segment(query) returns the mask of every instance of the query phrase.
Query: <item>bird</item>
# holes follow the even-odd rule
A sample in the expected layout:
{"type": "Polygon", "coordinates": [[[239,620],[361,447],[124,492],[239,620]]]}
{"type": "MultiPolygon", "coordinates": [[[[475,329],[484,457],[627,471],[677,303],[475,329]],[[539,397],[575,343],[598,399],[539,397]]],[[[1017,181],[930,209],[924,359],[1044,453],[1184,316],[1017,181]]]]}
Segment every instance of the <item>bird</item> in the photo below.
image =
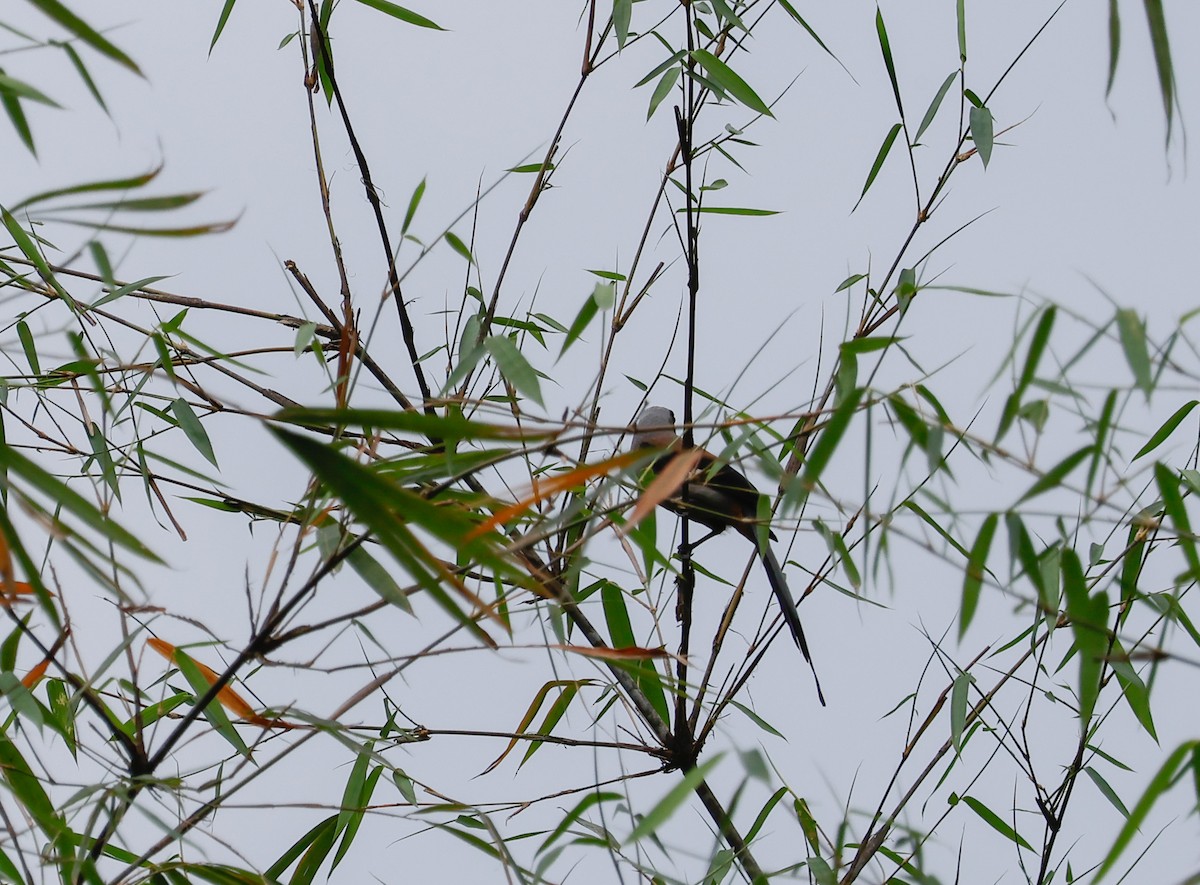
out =
{"type": "MultiPolygon", "coordinates": [[[[782,569],[769,542],[759,537],[757,518],[763,494],[740,472],[728,463],[719,464],[715,455],[701,448],[699,459],[692,473],[683,482],[679,493],[660,501],[662,507],[702,525],[711,531],[690,547],[694,547],[711,537],[731,528],[754,544],[785,621],[797,646],[812,670],[821,704],[825,702],[799,615],[782,569]]],[[[682,441],[675,432],[675,414],[664,406],[647,405],[639,412],[632,426],[632,450],[655,449],[664,453],[651,464],[650,470],[655,473],[664,468],[682,449],[682,441]]],[[[772,541],[777,537],[768,529],[766,534],[772,541]]]]}

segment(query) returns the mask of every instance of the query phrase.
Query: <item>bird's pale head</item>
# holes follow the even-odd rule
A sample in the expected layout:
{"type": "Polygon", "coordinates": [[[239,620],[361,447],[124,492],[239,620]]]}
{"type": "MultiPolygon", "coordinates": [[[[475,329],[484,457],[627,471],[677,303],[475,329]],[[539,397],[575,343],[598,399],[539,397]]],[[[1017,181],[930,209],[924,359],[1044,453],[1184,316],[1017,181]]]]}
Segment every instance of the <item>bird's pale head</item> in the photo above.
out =
{"type": "Polygon", "coordinates": [[[635,449],[642,448],[668,448],[676,441],[677,437],[674,427],[675,423],[675,414],[670,410],[661,406],[648,405],[641,410],[632,426],[633,433],[631,447],[635,449]]]}

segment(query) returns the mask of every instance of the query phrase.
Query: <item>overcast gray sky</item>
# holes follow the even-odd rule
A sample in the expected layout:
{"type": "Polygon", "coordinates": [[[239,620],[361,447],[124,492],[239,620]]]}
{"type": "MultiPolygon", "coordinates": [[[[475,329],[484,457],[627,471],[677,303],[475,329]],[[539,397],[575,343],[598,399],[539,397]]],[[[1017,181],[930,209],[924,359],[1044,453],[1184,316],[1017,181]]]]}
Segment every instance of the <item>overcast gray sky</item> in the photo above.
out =
{"type": "MultiPolygon", "coordinates": [[[[1124,3],[1123,57],[1112,94],[1106,101],[1107,32],[1102,4],[1070,0],[990,101],[1000,137],[987,170],[976,157],[959,169],[933,219],[916,237],[906,265],[965,223],[978,218],[919,268],[923,280],[1013,294],[993,300],[947,290],[923,291],[902,328],[912,360],[936,374],[944,402],[964,421],[982,404],[990,431],[1006,391],[981,399],[1019,324],[1046,298],[1103,323],[1117,305],[1135,307],[1160,338],[1199,303],[1189,263],[1200,234],[1189,127],[1195,121],[1200,11],[1193,3],[1169,4],[1180,108],[1175,140],[1164,148],[1165,124],[1140,3],[1124,3]]],[[[70,109],[32,108],[36,160],[3,128],[0,201],[8,205],[37,190],[164,167],[158,190],[209,190],[190,218],[238,221],[232,232],[200,241],[140,239],[120,258],[119,277],[172,276],[158,285],[175,292],[293,314],[300,309],[279,264],[293,258],[332,302],[338,289],[316,190],[296,44],[275,48],[297,22],[290,3],[240,3],[211,56],[207,49],[219,5],[130,2],[78,7],[139,61],[146,79],[94,62],[113,119],[96,109],[70,70],[48,53],[14,56],[3,64],[70,109]]],[[[730,181],[714,203],[779,210],[778,216],[706,218],[697,384],[759,415],[802,408],[860,301],[833,290],[851,273],[882,272],[906,237],[914,210],[909,167],[898,145],[864,201],[852,211],[877,149],[897,115],[874,34],[874,3],[846,2],[803,11],[839,60],[831,58],[777,8],[755,33],[735,67],[774,106],[776,119],[756,121],[736,156],[743,170],[714,156],[704,175],[730,181]]],[[[583,29],[579,2],[444,0],[414,7],[448,29],[441,33],[409,27],[353,2],[338,7],[333,34],[340,82],[395,230],[419,181],[428,186],[412,232],[429,241],[507,168],[541,156],[577,82],[583,29]]],[[[747,690],[757,712],[792,739],[788,744],[732,717],[722,747],[763,745],[786,780],[829,822],[853,787],[852,805],[871,808],[897,757],[905,722],[881,718],[910,691],[934,638],[953,625],[962,571],[915,558],[921,569],[871,584],[880,608],[819,591],[801,607],[831,706],[818,709],[792,649],[779,641],[747,690]]],[[[504,311],[542,310],[567,324],[596,282],[586,269],[626,270],[675,135],[668,101],[645,123],[650,87],[632,87],[665,56],[658,41],[644,39],[594,73],[563,136],[554,184],[537,205],[504,289],[504,311]]],[[[477,652],[395,688],[410,716],[433,728],[506,728],[550,675],[543,652],[477,652]]],[[[264,580],[263,541],[235,521],[187,510],[191,543],[161,547],[179,567],[154,603],[212,622],[216,605],[242,606],[243,585],[264,580]]],[[[612,762],[544,748],[539,764],[471,780],[500,750],[496,742],[442,740],[393,757],[413,773],[476,803],[539,794],[555,784],[613,775],[612,762]]],[[[953,1],[882,3],[909,119],[914,126],[958,60],[953,1]]],[[[497,869],[445,836],[397,840],[413,827],[378,818],[333,880],[496,877],[497,869]]],[[[679,312],[684,272],[676,261],[615,355],[601,419],[626,423],[642,394],[624,375],[652,382],[679,312]]],[[[357,170],[331,115],[321,110],[341,240],[366,317],[386,282],[357,170]]],[[[1055,8],[1046,2],[968,3],[968,86],[984,95],[1055,8]]],[[[304,492],[297,466],[247,445],[243,423],[209,421],[228,482],[243,496],[296,500],[304,492]]],[[[313,743],[242,802],[335,800],[349,760],[313,743]],[[324,790],[307,790],[307,778],[329,780],[324,790]]],[[[462,289],[463,261],[443,244],[405,282],[421,334],[435,342],[462,289]]],[[[965,827],[964,882],[1021,882],[1011,850],[975,821],[951,824],[934,846],[949,881],[965,827]]],[[[521,175],[506,178],[480,206],[475,242],[482,279],[493,282],[530,182],[521,175]]],[[[213,828],[238,845],[252,825],[251,860],[268,861],[316,817],[270,817],[255,809],[222,812],[213,828]]],[[[1158,824],[1180,815],[1135,879],[1167,882],[1196,871],[1195,823],[1178,804],[1158,824]]],[[[575,405],[594,367],[599,339],[589,335],[561,364],[545,357],[547,415],[575,405]]],[[[364,677],[315,686],[278,669],[255,680],[278,702],[326,713],[364,677]]],[[[1012,599],[989,598],[958,653],[963,662],[1011,631],[1012,599]]],[[[946,159],[957,126],[953,92],[918,153],[923,190],[946,159]]],[[[1158,733],[1163,749],[1200,734],[1200,715],[1188,704],[1162,711],[1158,733]]],[[[263,329],[195,315],[196,327],[229,349],[262,340],[263,329]]],[[[1084,856],[1095,856],[1121,822],[1106,802],[1093,795],[1094,831],[1078,831],[1084,856]]],[[[396,615],[396,637],[412,647],[445,624],[429,606],[421,623],[396,615]]],[[[1158,751],[1134,725],[1121,725],[1115,755],[1158,759],[1158,751]]],[[[679,244],[659,219],[642,269],[676,259],[679,244]]],[[[713,542],[712,563],[735,581],[746,550],[735,539],[713,542]]],[[[752,112],[732,106],[704,113],[700,127],[706,135],[751,121],[752,112]]],[[[1016,494],[980,476],[980,507],[1004,507],[1016,494]]],[[[820,560],[823,542],[806,530],[791,551],[798,562],[820,560]]],[[[281,361],[282,390],[315,404],[325,393],[302,386],[281,361]]],[[[1173,670],[1156,690],[1194,694],[1194,671],[1173,670]]],[[[1126,367],[1118,360],[1096,366],[1096,382],[1128,382],[1126,367]]],[[[898,357],[884,386],[922,377],[898,357]]],[[[679,411],[679,389],[663,382],[652,398],[679,411]]],[[[635,30],[664,4],[635,3],[635,30]]],[[[375,342],[405,379],[401,348],[375,342]]],[[[755,613],[768,604],[766,586],[750,580],[755,613]]],[[[862,464],[838,491],[862,495],[862,464]]],[[[1112,781],[1135,793],[1149,769],[1112,781]]],[[[591,865],[575,881],[604,881],[611,873],[591,865]]],[[[668,374],[683,375],[680,344],[666,363],[668,374]]],[[[1082,444],[1068,432],[1050,443],[1068,452],[1082,444]]],[[[1164,416],[1195,393],[1155,403],[1164,416]]],[[[792,856],[765,839],[765,861],[792,856]]],[[[518,645],[543,638],[527,619],[518,645]]],[[[43,27],[32,10],[17,8],[31,31],[43,27]]],[[[395,337],[389,305],[379,336],[395,337]]],[[[613,544],[613,573],[630,575],[613,544]]],[[[667,791],[667,779],[654,779],[647,796],[667,791]]],[[[701,616],[710,629],[721,611],[715,605],[701,616]]],[[[721,785],[730,788],[741,770],[732,764],[721,785]]],[[[472,233],[469,217],[454,229],[466,241],[472,233]]]]}

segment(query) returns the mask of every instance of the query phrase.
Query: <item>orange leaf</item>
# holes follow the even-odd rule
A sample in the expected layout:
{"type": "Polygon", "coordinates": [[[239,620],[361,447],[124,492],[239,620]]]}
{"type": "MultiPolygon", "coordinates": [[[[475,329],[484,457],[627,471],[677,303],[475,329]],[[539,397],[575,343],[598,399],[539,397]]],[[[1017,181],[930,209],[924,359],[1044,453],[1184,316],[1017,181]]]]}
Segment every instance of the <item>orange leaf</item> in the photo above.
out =
{"type": "Polygon", "coordinates": [[[32,689],[41,679],[47,671],[50,659],[46,658],[32,669],[20,680],[27,689],[32,689]]]}
{"type": "Polygon", "coordinates": [[[623,534],[629,532],[657,506],[674,495],[692,473],[704,453],[702,449],[694,448],[675,455],[662,470],[658,471],[654,479],[645,489],[633,508],[622,530],[623,534]]]}
{"type": "Polygon", "coordinates": [[[595,477],[624,467],[644,457],[646,452],[630,451],[596,463],[583,465],[534,483],[531,493],[517,502],[501,509],[478,525],[465,538],[469,541],[478,538],[498,525],[505,524],[543,500],[595,477]]]}
{"type": "Polygon", "coordinates": [[[24,602],[29,600],[17,598],[22,595],[32,595],[36,592],[30,583],[21,581],[8,581],[6,573],[5,577],[3,590],[0,594],[0,606],[6,607],[11,605],[16,602],[24,602]]]}
{"type": "MultiPolygon", "coordinates": [[[[217,698],[220,703],[238,717],[247,721],[253,721],[261,718],[248,703],[229,686],[225,685],[218,691],[217,698]]],[[[146,643],[153,649],[172,662],[178,663],[179,650],[168,642],[155,638],[149,638],[146,643]]],[[[202,663],[192,658],[193,662],[204,678],[211,685],[215,685],[220,677],[216,672],[202,663]]]]}
{"type": "Polygon", "coordinates": [[[652,648],[631,646],[618,648],[566,645],[550,645],[549,647],[587,657],[608,660],[622,661],[659,659],[673,657],[663,646],[652,648]]]}

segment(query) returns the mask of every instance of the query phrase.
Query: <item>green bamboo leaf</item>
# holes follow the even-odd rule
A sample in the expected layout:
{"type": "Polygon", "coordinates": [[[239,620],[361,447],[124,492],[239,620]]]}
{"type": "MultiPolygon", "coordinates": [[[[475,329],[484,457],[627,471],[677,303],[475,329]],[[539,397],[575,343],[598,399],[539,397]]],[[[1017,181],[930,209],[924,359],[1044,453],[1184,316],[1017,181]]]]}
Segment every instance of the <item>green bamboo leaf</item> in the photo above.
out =
{"type": "Polygon", "coordinates": [[[651,118],[660,104],[671,92],[679,78],[681,70],[679,66],[673,65],[664,72],[655,87],[651,96],[646,116],[647,121],[651,118]]]}
{"type": "Polygon", "coordinates": [[[209,437],[200,420],[186,400],[181,397],[172,401],[171,410],[188,440],[199,453],[215,467],[219,467],[209,437]]]}
{"type": "Polygon", "coordinates": [[[1035,378],[1038,366],[1046,348],[1056,318],[1057,310],[1054,306],[1049,306],[1042,314],[1031,338],[1030,345],[1016,387],[1007,399],[995,437],[997,442],[1003,437],[1020,411],[1022,395],[1035,378]]]}
{"type": "Polygon", "coordinates": [[[92,308],[98,307],[144,288],[169,277],[171,275],[157,275],[138,280],[112,289],[100,298],[91,303],[92,308]]]}
{"type": "Polygon", "coordinates": [[[847,394],[837,406],[825,426],[820,432],[814,445],[806,458],[800,480],[800,488],[806,492],[813,489],[831,458],[857,410],[864,392],[863,388],[857,388],[847,394]]]}
{"type": "Polygon", "coordinates": [[[1126,821],[1105,858],[1096,873],[1093,881],[1098,882],[1110,871],[1129,843],[1138,832],[1155,803],[1164,795],[1178,775],[1183,766],[1200,748],[1200,741],[1186,741],[1175,749],[1152,778],[1145,791],[1128,816],[1126,821]]]}
{"type": "Polygon", "coordinates": [[[1174,525],[1178,543],[1187,561],[1191,575],[1200,577],[1200,555],[1197,551],[1195,538],[1190,527],[1190,521],[1179,485],[1179,479],[1171,468],[1161,463],[1156,463],[1154,471],[1156,481],[1166,514],[1174,525]]]}
{"type": "Polygon", "coordinates": [[[984,577],[987,570],[987,560],[998,523],[998,514],[992,513],[985,518],[968,556],[960,609],[959,640],[963,638],[976,611],[984,577]]]}
{"type": "Polygon", "coordinates": [[[1086,581],[1078,555],[1068,548],[1062,552],[1061,574],[1071,626],[1079,661],[1079,700],[1081,731],[1086,734],[1100,689],[1100,677],[1109,646],[1109,633],[1107,625],[1108,605],[1106,596],[1102,591],[1089,595],[1086,581]]]}
{"type": "Polygon", "coordinates": [[[815,882],[819,885],[837,885],[837,876],[828,862],[818,855],[815,855],[807,857],[806,862],[815,882]]]}
{"type": "Polygon", "coordinates": [[[409,614],[413,612],[408,596],[395,580],[387,569],[373,557],[360,545],[347,555],[347,561],[355,572],[376,594],[390,604],[409,614]]]}
{"type": "Polygon", "coordinates": [[[541,406],[542,402],[540,387],[537,373],[512,340],[503,335],[492,335],[485,339],[483,346],[492,357],[502,376],[519,392],[531,398],[541,406]]]}
{"type": "Polygon", "coordinates": [[[272,882],[281,880],[285,872],[314,840],[320,837],[320,833],[332,826],[336,833],[337,817],[331,817],[323,820],[298,839],[284,851],[263,875],[264,880],[272,882]]]}
{"type": "Polygon", "coordinates": [[[763,217],[781,214],[780,210],[771,210],[743,207],[719,207],[705,206],[701,207],[681,208],[677,210],[677,214],[684,214],[690,212],[705,214],[763,217]]]}
{"type": "Polygon", "coordinates": [[[724,62],[716,56],[705,50],[697,49],[692,51],[692,58],[702,66],[710,78],[726,93],[750,109],[769,117],[774,117],[769,107],[745,81],[724,62]]]}
{"type": "MultiPolygon", "coordinates": [[[[22,142],[33,156],[37,156],[36,146],[30,124],[21,103],[20,98],[10,92],[0,90],[0,103],[22,142]]],[[[0,76],[3,76],[3,72],[0,68],[0,76]]]]}
{"type": "MultiPolygon", "coordinates": [[[[637,646],[636,639],[625,603],[625,595],[623,589],[609,581],[603,581],[600,586],[601,600],[611,643],[614,648],[623,648],[637,646]]],[[[669,721],[669,710],[661,677],[651,660],[629,661],[621,665],[631,672],[645,695],[664,721],[669,721]]]]}
{"type": "MultiPolygon", "coordinates": [[[[213,727],[237,752],[246,757],[250,758],[250,751],[236,730],[218,699],[214,696],[201,712],[213,727]]],[[[181,649],[176,648],[172,655],[172,660],[188,682],[195,696],[195,704],[211,689],[211,684],[195,661],[181,649]]]]}
{"type": "Polygon", "coordinates": [[[739,28],[744,32],[749,33],[749,30],[740,18],[729,5],[726,0],[709,0],[720,21],[725,22],[727,26],[739,28]]]}
{"type": "Polygon", "coordinates": [[[401,231],[402,236],[407,234],[413,220],[426,188],[426,180],[424,177],[414,190],[410,198],[403,221],[401,231]]]}
{"type": "Polygon", "coordinates": [[[23,812],[28,815],[51,842],[67,830],[67,826],[56,806],[51,801],[38,779],[16,746],[4,732],[0,730],[0,774],[17,800],[23,812]]]}
{"type": "Polygon", "coordinates": [[[55,44],[61,47],[95,101],[107,114],[108,108],[98,88],[85,64],[72,44],[68,43],[55,44]]]}
{"type": "MultiPolygon", "coordinates": [[[[560,685],[558,696],[551,705],[542,722],[534,731],[535,734],[550,736],[555,726],[559,723],[569,708],[571,703],[578,694],[579,682],[568,682],[560,685]]],[[[538,749],[544,745],[542,741],[533,740],[529,744],[517,768],[524,765],[538,749]]]]}
{"type": "Polygon", "coordinates": [[[992,153],[994,134],[994,121],[989,108],[972,106],[969,112],[969,125],[972,138],[979,156],[985,168],[987,167],[992,153]]]}
{"type": "Polygon", "coordinates": [[[922,135],[935,118],[940,106],[958,74],[957,70],[949,74],[943,82],[926,112],[914,136],[914,142],[919,142],[922,135]]]}
{"type": "Polygon", "coordinates": [[[444,235],[446,242],[461,256],[466,259],[469,263],[474,264],[474,258],[469,247],[456,235],[452,231],[447,231],[444,235]]]}
{"type": "Polygon", "coordinates": [[[53,289],[73,311],[77,308],[74,300],[58,281],[56,276],[34,241],[10,212],[0,205],[0,218],[20,251],[34,266],[42,280],[53,289]]]}
{"type": "Polygon", "coordinates": [[[903,502],[901,506],[915,513],[928,525],[932,528],[963,557],[969,560],[970,555],[964,546],[946,530],[927,512],[914,501],[910,499],[903,502]]]}
{"type": "Polygon", "coordinates": [[[1134,669],[1122,644],[1119,639],[1114,638],[1109,656],[1109,664],[1121,685],[1123,697],[1138,721],[1150,736],[1157,742],[1157,734],[1153,719],[1148,687],[1134,669]]]}
{"type": "Polygon", "coordinates": [[[958,45],[960,58],[960,62],[966,63],[967,58],[967,45],[966,32],[965,9],[965,0],[957,0],[956,7],[956,14],[958,45]]]}
{"type": "Polygon", "coordinates": [[[772,735],[780,738],[786,740],[786,736],[773,726],[766,720],[747,706],[735,700],[730,699],[730,704],[740,711],[752,722],[761,729],[772,735]]]}
{"type": "Polygon", "coordinates": [[[91,221],[78,218],[61,217],[54,219],[59,223],[68,224],[93,230],[127,234],[134,236],[173,238],[183,238],[209,235],[228,231],[234,227],[237,220],[165,227],[148,227],[144,226],[91,221]]]}
{"type": "Polygon", "coordinates": [[[961,753],[963,731],[969,707],[969,691],[971,686],[975,681],[973,676],[966,672],[960,672],[953,681],[951,692],[951,733],[952,743],[957,754],[961,753]]]}
{"type": "Polygon", "coordinates": [[[0,851],[0,881],[19,883],[25,883],[26,880],[15,864],[1,848],[0,851]]]}
{"type": "Polygon", "coordinates": [[[1091,766],[1085,766],[1084,770],[1097,788],[1101,793],[1118,811],[1123,817],[1128,818],[1130,814],[1128,809],[1115,791],[1099,773],[1091,766]]]}
{"type": "Polygon", "coordinates": [[[876,178],[891,149],[894,142],[901,130],[902,124],[896,123],[890,129],[882,143],[870,170],[858,199],[851,212],[859,205],[876,178]]]}
{"type": "Polygon", "coordinates": [[[600,588],[602,605],[611,643],[613,648],[622,648],[636,645],[635,639],[630,618],[625,604],[624,593],[620,587],[606,580],[600,588]]]}
{"type": "Polygon", "coordinates": [[[716,767],[724,754],[718,753],[706,761],[686,771],[680,781],[646,814],[642,816],[634,830],[624,841],[624,845],[631,845],[652,834],[679,808],[687,801],[697,787],[716,767]]]}
{"type": "Polygon", "coordinates": [[[150,561],[161,562],[159,558],[136,537],[122,527],[65,483],[7,445],[0,445],[0,469],[18,477],[52,501],[61,510],[73,515],[85,525],[113,542],[150,561]]]}
{"type": "Polygon", "coordinates": [[[1114,83],[1120,50],[1121,40],[1121,27],[1118,0],[1109,0],[1109,62],[1106,89],[1106,98],[1111,95],[1111,91],[1114,83]]]}
{"type": "MultiPolygon", "coordinates": [[[[50,679],[47,683],[47,699],[54,726],[63,739],[66,746],[73,758],[77,758],[77,750],[78,746],[76,720],[76,702],[72,700],[73,692],[69,692],[64,682],[59,679],[50,679]]],[[[3,874],[0,869],[0,880],[3,874]]]]}
{"type": "Polygon", "coordinates": [[[17,211],[26,207],[67,195],[108,191],[127,191],[142,187],[153,181],[162,170],[161,165],[149,171],[138,175],[115,179],[109,179],[84,183],[37,193],[14,205],[13,211],[17,211]]]}
{"type": "MultiPolygon", "coordinates": [[[[1029,535],[1019,514],[1009,510],[1005,515],[1006,526],[1009,542],[1010,560],[1016,560],[1020,565],[1022,570],[1038,592],[1039,599],[1046,600],[1050,597],[1050,589],[1046,579],[1043,575],[1040,562],[1029,535]]],[[[1047,623],[1052,624],[1054,619],[1048,617],[1047,623]]]]}
{"type": "Polygon", "coordinates": [[[62,109],[59,104],[32,85],[4,73],[0,69],[0,94],[19,99],[28,99],[55,108],[62,109]]]}
{"type": "Polygon", "coordinates": [[[441,585],[446,578],[445,566],[414,534],[409,524],[421,527],[459,552],[462,557],[471,558],[511,580],[520,580],[520,574],[500,556],[491,550],[486,537],[473,538],[470,534],[476,523],[464,508],[440,505],[412,492],[376,471],[362,466],[324,443],[278,428],[271,428],[273,432],[377,538],[413,580],[425,590],[441,608],[482,642],[494,648],[495,642],[441,585]]]}
{"type": "Polygon", "coordinates": [[[861,280],[866,279],[866,274],[857,273],[852,275],[844,280],[835,290],[835,293],[840,292],[851,287],[861,280]]]}
{"type": "Polygon", "coordinates": [[[100,468],[103,480],[119,501],[121,497],[115,464],[112,458],[110,444],[101,431],[98,425],[92,424],[86,430],[92,454],[100,468]]]}
{"type": "Polygon", "coordinates": [[[805,799],[798,798],[793,802],[793,807],[810,850],[815,854],[820,851],[820,835],[817,823],[809,808],[805,799]]]}
{"type": "Polygon", "coordinates": [[[1172,133],[1175,103],[1174,90],[1175,80],[1164,10],[1162,0],[1143,0],[1148,24],[1167,126],[1166,139],[1169,143],[1172,133]]]}
{"type": "Polygon", "coordinates": [[[185,207],[194,203],[205,195],[205,192],[191,192],[150,197],[133,198],[56,206],[46,211],[55,213],[73,211],[133,211],[146,212],[169,211],[185,207]]]}
{"type": "Polygon", "coordinates": [[[1198,400],[1192,400],[1179,408],[1170,418],[1169,417],[1150,438],[1147,442],[1135,455],[1132,460],[1136,461],[1161,445],[1174,431],[1198,404],[1198,400]]]}
{"type": "Polygon", "coordinates": [[[865,337],[852,339],[839,345],[839,349],[842,354],[863,354],[883,350],[905,339],[901,337],[887,336],[885,337],[865,337]]]}
{"type": "Polygon", "coordinates": [[[778,0],[779,5],[783,8],[796,23],[800,25],[823,50],[832,57],[836,59],[836,57],[815,31],[797,11],[793,5],[789,0],[778,0]]]}
{"type": "Polygon", "coordinates": [[[630,29],[633,0],[613,0],[613,6],[612,21],[618,44],[618,48],[624,48],[630,34],[630,29]]]}
{"type": "Polygon", "coordinates": [[[679,68],[679,63],[688,56],[686,51],[681,50],[673,53],[657,65],[637,82],[634,86],[635,89],[643,86],[659,77],[670,68],[674,66],[679,68]]]}
{"type": "Polygon", "coordinates": [[[1092,446],[1093,454],[1088,470],[1087,481],[1085,487],[1085,495],[1090,498],[1093,493],[1094,482],[1099,473],[1100,467],[1107,463],[1109,435],[1112,429],[1117,402],[1117,390],[1110,390],[1101,409],[1100,417],[1091,425],[1095,428],[1095,438],[1092,446]]]}
{"type": "MultiPolygon", "coordinates": [[[[817,518],[814,522],[814,528],[825,542],[830,555],[833,560],[841,565],[851,586],[857,589],[861,586],[861,576],[854,563],[848,547],[841,533],[832,530],[817,518]]],[[[770,505],[766,505],[768,519],[770,511],[770,505]]]]}
{"type": "Polygon", "coordinates": [[[569,347],[577,341],[582,333],[601,309],[609,309],[613,303],[615,295],[615,284],[611,282],[597,283],[592,292],[581,307],[568,330],[559,354],[559,359],[566,352],[569,347]]]}
{"type": "Polygon", "coordinates": [[[406,23],[414,25],[419,27],[441,31],[445,29],[429,19],[407,8],[386,0],[358,0],[358,2],[406,23]]]}
{"type": "Polygon", "coordinates": [[[466,418],[460,410],[454,409],[440,415],[415,410],[308,408],[286,408],[276,413],[271,419],[298,425],[323,426],[333,425],[371,430],[384,430],[395,431],[448,442],[501,440],[515,443],[532,442],[548,439],[552,434],[528,428],[490,423],[466,418]]]}
{"type": "Polygon", "coordinates": [[[905,118],[895,67],[889,40],[881,9],[877,6],[876,22],[876,31],[888,76],[893,92],[895,101],[901,120],[905,118]]]}
{"type": "Polygon", "coordinates": [[[554,829],[538,848],[536,853],[542,855],[578,821],[582,818],[589,809],[596,805],[623,801],[625,797],[621,794],[609,791],[590,792],[573,807],[560,821],[554,829]]]}
{"type": "Polygon", "coordinates": [[[234,7],[236,0],[226,0],[219,15],[218,22],[215,28],[210,42],[209,53],[211,56],[212,51],[220,37],[226,25],[234,7]]]}
{"type": "Polygon", "coordinates": [[[37,352],[35,339],[28,325],[25,320],[19,320],[16,325],[18,337],[25,357],[30,367],[31,373],[36,376],[41,374],[40,360],[37,352]]]}
{"type": "Polygon", "coordinates": [[[1134,310],[1126,308],[1117,311],[1116,318],[1119,336],[1126,359],[1132,371],[1137,385],[1148,399],[1153,387],[1153,375],[1145,328],[1141,319],[1134,310]]]}
{"type": "Polygon", "coordinates": [[[976,814],[995,830],[1009,840],[1030,851],[1034,850],[1030,844],[1014,829],[999,816],[980,801],[970,796],[963,796],[961,800],[969,806],[976,814]]]}
{"type": "Polygon", "coordinates": [[[377,765],[368,772],[367,770],[372,754],[372,746],[369,742],[358,756],[349,776],[344,790],[336,829],[342,836],[330,865],[330,873],[335,869],[347,853],[361,825],[375,788],[384,768],[377,765]]]}
{"type": "Polygon", "coordinates": [[[289,885],[312,885],[316,878],[322,865],[332,849],[337,835],[337,814],[328,818],[315,828],[315,835],[308,843],[293,872],[289,885]]]}
{"type": "Polygon", "coordinates": [[[139,75],[144,76],[132,59],[92,28],[58,0],[29,0],[33,5],[81,41],[110,59],[139,75]]]}
{"type": "Polygon", "coordinates": [[[1094,451],[1093,445],[1089,444],[1066,457],[1040,477],[1026,492],[1017,503],[1022,503],[1060,485],[1065,478],[1080,464],[1088,458],[1094,451]]]}

